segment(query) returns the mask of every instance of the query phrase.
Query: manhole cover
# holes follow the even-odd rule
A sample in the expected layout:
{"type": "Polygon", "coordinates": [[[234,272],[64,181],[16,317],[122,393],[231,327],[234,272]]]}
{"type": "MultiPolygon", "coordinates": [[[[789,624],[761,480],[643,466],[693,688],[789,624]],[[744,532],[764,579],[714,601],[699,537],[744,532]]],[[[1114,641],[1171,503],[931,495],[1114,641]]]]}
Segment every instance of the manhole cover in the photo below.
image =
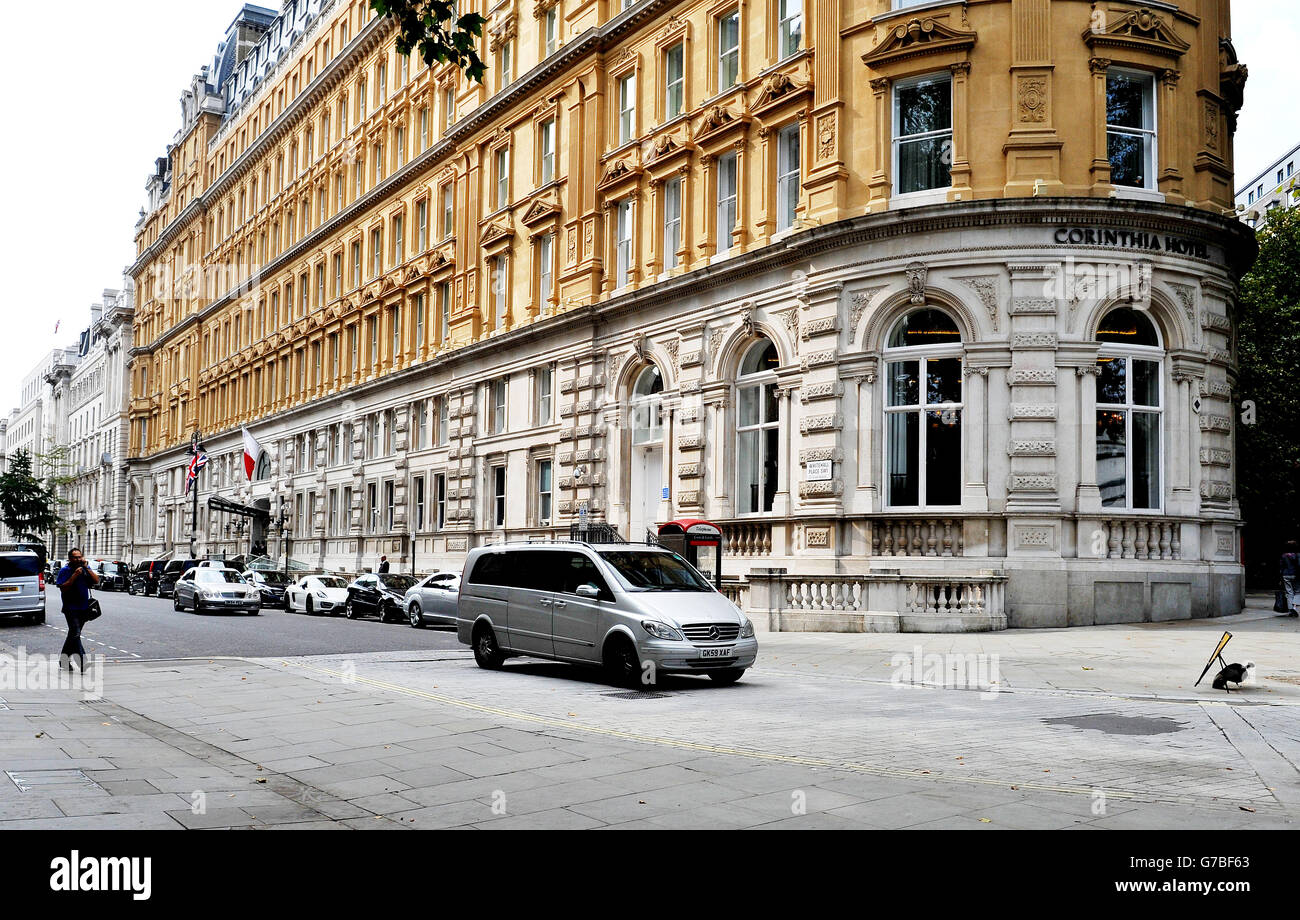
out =
{"type": "Polygon", "coordinates": [[[26,792],[39,787],[62,785],[72,785],[99,788],[98,784],[93,781],[82,770],[35,770],[26,772],[18,772],[6,771],[6,774],[20,791],[26,792]]]}
{"type": "Polygon", "coordinates": [[[1177,732],[1185,729],[1186,725],[1164,717],[1127,716],[1111,713],[1099,713],[1068,717],[1061,717],[1042,720],[1046,725],[1067,725],[1086,730],[1095,730],[1114,735],[1134,735],[1145,736],[1177,732]]]}
{"type": "Polygon", "coordinates": [[[602,695],[610,698],[621,699],[656,699],[669,698],[671,694],[656,692],[636,691],[607,693],[602,695]]]}

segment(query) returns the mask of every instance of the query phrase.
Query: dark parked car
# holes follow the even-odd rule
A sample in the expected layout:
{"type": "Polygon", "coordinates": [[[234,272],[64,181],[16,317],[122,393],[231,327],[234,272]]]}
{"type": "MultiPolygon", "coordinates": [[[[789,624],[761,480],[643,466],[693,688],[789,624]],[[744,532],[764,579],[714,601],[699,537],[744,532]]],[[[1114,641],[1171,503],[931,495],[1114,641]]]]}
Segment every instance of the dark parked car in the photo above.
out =
{"type": "Polygon", "coordinates": [[[243,572],[242,576],[245,583],[258,589],[260,593],[263,607],[276,608],[287,608],[286,592],[293,579],[286,573],[281,571],[264,571],[249,569],[243,572]]]}
{"type": "Polygon", "coordinates": [[[348,588],[348,597],[345,603],[345,615],[351,619],[369,615],[377,615],[382,622],[405,620],[405,593],[417,584],[417,579],[410,575],[385,573],[361,575],[348,588]]]}
{"type": "Polygon", "coordinates": [[[130,579],[130,569],[124,562],[96,559],[89,562],[90,566],[101,579],[97,587],[101,590],[116,591],[129,591],[130,579]]]}
{"type": "Polygon", "coordinates": [[[148,560],[138,564],[131,574],[127,592],[134,595],[158,595],[160,577],[167,563],[167,560],[148,560]]]}
{"type": "Polygon", "coordinates": [[[167,564],[158,580],[158,596],[164,598],[173,596],[176,583],[189,569],[197,567],[201,561],[194,559],[185,559],[177,560],[173,559],[167,564]]]}

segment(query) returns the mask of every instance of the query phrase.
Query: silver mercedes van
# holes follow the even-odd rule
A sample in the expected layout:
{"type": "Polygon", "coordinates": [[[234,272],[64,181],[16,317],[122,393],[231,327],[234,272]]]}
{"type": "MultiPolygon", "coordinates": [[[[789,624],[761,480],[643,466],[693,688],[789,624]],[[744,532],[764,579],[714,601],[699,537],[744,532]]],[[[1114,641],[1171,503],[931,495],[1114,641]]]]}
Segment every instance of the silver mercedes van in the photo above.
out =
{"type": "Polygon", "coordinates": [[[717,683],[733,684],[754,664],[758,651],[752,622],[678,554],[648,544],[502,543],[473,549],[465,562],[457,608],[458,641],[471,646],[480,668],[498,669],[506,657],[529,656],[605,667],[618,682],[641,687],[653,686],[662,672],[706,674],[717,683]]]}
{"type": "Polygon", "coordinates": [[[45,623],[46,605],[46,587],[44,570],[38,555],[30,551],[0,551],[0,617],[12,615],[23,618],[27,623],[35,625],[45,623]]]}

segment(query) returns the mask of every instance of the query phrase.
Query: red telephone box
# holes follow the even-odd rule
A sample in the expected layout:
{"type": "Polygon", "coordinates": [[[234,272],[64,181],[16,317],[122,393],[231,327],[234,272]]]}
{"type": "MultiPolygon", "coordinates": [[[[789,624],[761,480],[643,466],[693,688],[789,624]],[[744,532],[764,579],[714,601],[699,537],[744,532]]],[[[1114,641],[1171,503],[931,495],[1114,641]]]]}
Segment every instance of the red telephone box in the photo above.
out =
{"type": "Polygon", "coordinates": [[[722,586],[721,578],[722,532],[717,525],[703,520],[683,519],[659,525],[658,536],[660,545],[676,552],[696,568],[720,591],[722,586]]]}

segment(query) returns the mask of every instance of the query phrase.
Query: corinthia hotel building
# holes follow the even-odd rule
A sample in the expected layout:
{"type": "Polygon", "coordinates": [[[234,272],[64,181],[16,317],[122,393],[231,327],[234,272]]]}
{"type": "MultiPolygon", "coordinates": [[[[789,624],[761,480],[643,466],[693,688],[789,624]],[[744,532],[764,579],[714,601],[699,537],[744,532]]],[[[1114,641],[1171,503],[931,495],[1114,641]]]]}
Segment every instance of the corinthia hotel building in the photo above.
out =
{"type": "Polygon", "coordinates": [[[1234,315],[1237,279],[1254,254],[1251,232],[1233,218],[1233,132],[1247,72],[1232,49],[1228,0],[1165,2],[814,0],[470,0],[484,17],[485,84],[395,53],[395,29],[360,0],[297,0],[276,11],[246,5],[182,98],[183,122],[149,184],[149,205],[137,226],[137,309],[131,404],[130,538],[138,553],[188,549],[191,519],[183,481],[191,432],[202,430],[211,459],[200,492],[270,512],[250,522],[201,507],[198,537],[204,552],[240,552],[264,541],[273,557],[354,572],[387,554],[397,570],[458,567],[468,549],[487,542],[567,534],[572,521],[607,522],[633,540],[671,518],[708,518],[724,530],[726,590],[766,629],[971,630],[1157,620],[1237,612],[1244,592],[1234,485],[1234,315]],[[242,473],[241,425],[267,448],[251,482],[242,473]]]}

